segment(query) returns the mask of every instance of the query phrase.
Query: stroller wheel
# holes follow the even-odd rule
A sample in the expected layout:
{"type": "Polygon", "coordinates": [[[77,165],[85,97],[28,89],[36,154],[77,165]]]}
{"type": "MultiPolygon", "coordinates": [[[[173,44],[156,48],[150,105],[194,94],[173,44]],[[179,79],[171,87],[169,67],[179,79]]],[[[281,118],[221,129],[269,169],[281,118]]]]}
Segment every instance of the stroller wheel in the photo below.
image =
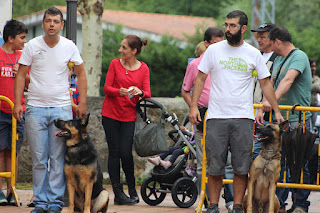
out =
{"type": "Polygon", "coordinates": [[[188,208],[190,207],[196,202],[198,194],[197,186],[196,185],[190,178],[186,177],[181,177],[183,178],[180,178],[174,183],[171,191],[173,200],[176,205],[181,208],[188,208]]]}
{"type": "Polygon", "coordinates": [[[157,181],[152,177],[147,177],[149,178],[145,179],[141,186],[141,196],[144,201],[145,202],[149,205],[154,206],[159,204],[165,199],[166,195],[166,193],[160,191],[166,189],[166,187],[161,184],[161,183],[157,181]]]}

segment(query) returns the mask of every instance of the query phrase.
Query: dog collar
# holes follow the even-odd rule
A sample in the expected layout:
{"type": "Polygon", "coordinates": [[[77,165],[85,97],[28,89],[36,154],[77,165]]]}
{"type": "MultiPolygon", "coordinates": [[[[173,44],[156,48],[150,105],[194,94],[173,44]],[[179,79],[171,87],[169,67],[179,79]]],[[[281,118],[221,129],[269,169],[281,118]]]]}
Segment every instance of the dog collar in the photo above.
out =
{"type": "Polygon", "coordinates": [[[263,155],[265,159],[269,160],[272,159],[276,159],[281,157],[281,154],[279,157],[280,152],[278,152],[280,151],[276,152],[272,150],[261,149],[263,150],[261,151],[265,154],[263,155]],[[270,158],[266,158],[267,156],[269,157],[271,154],[271,157],[270,158]]]}

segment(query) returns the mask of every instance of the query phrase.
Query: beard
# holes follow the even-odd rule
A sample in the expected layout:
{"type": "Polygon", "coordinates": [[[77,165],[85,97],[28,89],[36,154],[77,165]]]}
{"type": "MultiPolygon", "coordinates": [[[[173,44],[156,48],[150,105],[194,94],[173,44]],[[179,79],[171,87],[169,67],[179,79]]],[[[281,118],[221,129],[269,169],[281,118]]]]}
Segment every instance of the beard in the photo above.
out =
{"type": "Polygon", "coordinates": [[[238,45],[240,43],[241,39],[241,27],[238,32],[234,34],[233,34],[229,32],[225,32],[225,36],[227,40],[230,45],[238,45]],[[228,35],[230,36],[227,36],[228,35]]]}

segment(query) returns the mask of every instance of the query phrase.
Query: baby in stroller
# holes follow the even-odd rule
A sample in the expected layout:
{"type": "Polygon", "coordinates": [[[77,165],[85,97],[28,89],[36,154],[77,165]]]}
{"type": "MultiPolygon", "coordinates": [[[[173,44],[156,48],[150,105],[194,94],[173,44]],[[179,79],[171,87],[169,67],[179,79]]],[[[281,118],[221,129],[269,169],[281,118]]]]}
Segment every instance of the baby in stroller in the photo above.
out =
{"type": "MultiPolygon", "coordinates": [[[[160,164],[163,168],[167,170],[175,161],[178,157],[180,155],[184,154],[188,154],[190,150],[188,146],[183,142],[179,145],[181,146],[171,146],[168,151],[157,156],[153,158],[148,158],[148,161],[156,166],[157,166],[160,164]],[[168,156],[171,155],[170,159],[169,160],[165,160],[167,156],[168,156]]],[[[195,141],[192,133],[192,135],[189,139],[190,144],[192,145],[195,150],[195,141]]],[[[187,131],[187,129],[183,126],[181,126],[180,129],[183,130],[187,131]]]]}

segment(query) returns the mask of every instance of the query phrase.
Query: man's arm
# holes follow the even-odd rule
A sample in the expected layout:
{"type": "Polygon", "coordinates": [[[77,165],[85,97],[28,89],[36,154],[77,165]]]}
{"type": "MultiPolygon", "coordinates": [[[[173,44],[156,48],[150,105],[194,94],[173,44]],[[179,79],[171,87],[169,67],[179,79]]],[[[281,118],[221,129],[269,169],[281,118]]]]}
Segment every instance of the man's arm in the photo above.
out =
{"type": "MultiPolygon", "coordinates": [[[[276,100],[279,100],[282,96],[288,92],[292,85],[295,79],[300,73],[300,72],[294,69],[289,69],[291,70],[288,70],[285,76],[281,81],[279,84],[278,88],[276,89],[275,94],[276,100]]],[[[267,101],[264,96],[262,103],[263,105],[263,111],[268,112],[266,111],[271,111],[271,108],[272,106],[269,100],[267,101]]],[[[263,122],[263,118],[261,109],[260,109],[256,117],[256,120],[259,125],[263,122]]]]}
{"type": "MultiPolygon", "coordinates": [[[[264,79],[259,80],[260,86],[262,90],[265,97],[268,101],[272,107],[275,113],[275,116],[278,124],[283,121],[284,121],[284,119],[281,114],[279,109],[275,93],[272,86],[271,82],[268,78],[264,78],[264,79]]],[[[262,124],[257,121],[258,124],[261,125],[263,125],[262,124]]]]}
{"type": "Polygon", "coordinates": [[[14,98],[15,96],[14,102],[13,115],[20,123],[20,118],[22,118],[23,114],[23,109],[21,104],[21,100],[23,92],[25,87],[26,78],[30,66],[28,66],[20,64],[18,71],[15,78],[14,89],[14,98]]]}
{"type": "Polygon", "coordinates": [[[189,91],[185,91],[182,87],[181,92],[181,94],[183,98],[190,108],[191,104],[191,100],[192,96],[191,98],[191,92],[189,91]]]}
{"type": "Polygon", "coordinates": [[[289,69],[291,70],[288,70],[285,76],[281,81],[278,86],[275,92],[276,98],[278,100],[285,94],[288,92],[292,85],[295,79],[300,73],[299,71],[294,69],[289,69]]]}
{"type": "Polygon", "coordinates": [[[87,81],[86,74],[84,69],[83,62],[82,64],[74,66],[74,70],[77,76],[78,80],[78,85],[79,97],[79,102],[77,110],[77,113],[76,113],[79,118],[82,118],[84,114],[85,116],[86,110],[86,104],[87,86],[87,81]]]}
{"type": "Polygon", "coordinates": [[[201,119],[199,111],[197,105],[199,99],[203,89],[206,79],[208,75],[200,71],[199,71],[194,84],[192,95],[191,103],[190,108],[189,119],[191,123],[195,124],[199,124],[198,120],[199,121],[201,121],[201,119]]]}
{"type": "MultiPolygon", "coordinates": [[[[287,92],[288,92],[292,85],[295,79],[300,73],[300,72],[294,69],[289,69],[285,76],[281,81],[275,92],[276,98],[278,100],[287,92]]],[[[263,106],[263,111],[266,112],[271,111],[271,109],[272,109],[270,104],[264,97],[262,102],[263,106]]]]}
{"type": "Polygon", "coordinates": [[[199,59],[195,59],[188,64],[183,82],[183,85],[181,90],[181,94],[185,101],[188,105],[190,108],[191,104],[191,90],[194,84],[194,83],[199,71],[198,68],[199,62],[196,61],[199,59]]]}

